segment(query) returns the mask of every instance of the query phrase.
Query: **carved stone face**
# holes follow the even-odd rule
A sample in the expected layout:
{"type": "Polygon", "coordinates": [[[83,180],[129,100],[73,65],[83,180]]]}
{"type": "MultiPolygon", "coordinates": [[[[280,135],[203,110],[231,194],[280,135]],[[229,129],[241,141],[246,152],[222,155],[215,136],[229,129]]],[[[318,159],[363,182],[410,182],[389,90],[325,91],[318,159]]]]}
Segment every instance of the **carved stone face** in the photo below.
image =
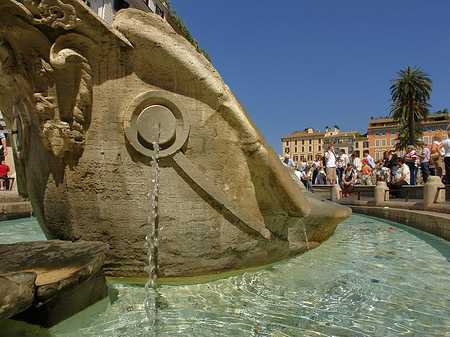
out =
{"type": "Polygon", "coordinates": [[[22,192],[28,193],[41,226],[49,236],[69,240],[99,240],[109,243],[111,248],[104,268],[112,275],[144,275],[145,254],[144,239],[151,229],[148,220],[150,209],[149,192],[153,187],[150,164],[154,149],[151,141],[155,124],[160,126],[160,182],[158,200],[158,219],[160,244],[158,252],[159,272],[161,276],[189,276],[257,266],[286,258],[306,250],[304,231],[307,227],[310,245],[314,247],[331,235],[338,222],[350,215],[349,209],[320,200],[308,193],[283,166],[232,93],[209,62],[158,16],[130,9],[120,11],[112,28],[98,20],[82,2],[72,0],[69,5],[58,0],[24,1],[19,4],[8,0],[0,6],[2,76],[0,85],[8,94],[0,93],[0,107],[7,115],[15,130],[15,150],[20,168],[22,192]],[[11,25],[23,33],[8,34],[11,25]]]}

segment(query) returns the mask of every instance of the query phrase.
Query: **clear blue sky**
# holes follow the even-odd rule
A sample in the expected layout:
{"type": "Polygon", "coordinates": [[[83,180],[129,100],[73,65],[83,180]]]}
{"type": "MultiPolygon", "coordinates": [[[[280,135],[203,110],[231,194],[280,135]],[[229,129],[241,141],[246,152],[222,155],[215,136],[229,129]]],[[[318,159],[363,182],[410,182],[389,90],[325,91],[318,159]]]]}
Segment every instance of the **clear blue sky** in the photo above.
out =
{"type": "Polygon", "coordinates": [[[404,66],[420,66],[433,79],[433,89],[431,97],[432,111],[450,108],[450,0],[352,0],[224,1],[202,0],[172,0],[171,4],[202,48],[209,52],[213,64],[241,102],[268,142],[277,152],[281,151],[281,137],[310,126],[323,131],[325,126],[338,125],[342,131],[353,131],[366,132],[370,117],[387,116],[389,112],[390,82],[404,66]]]}

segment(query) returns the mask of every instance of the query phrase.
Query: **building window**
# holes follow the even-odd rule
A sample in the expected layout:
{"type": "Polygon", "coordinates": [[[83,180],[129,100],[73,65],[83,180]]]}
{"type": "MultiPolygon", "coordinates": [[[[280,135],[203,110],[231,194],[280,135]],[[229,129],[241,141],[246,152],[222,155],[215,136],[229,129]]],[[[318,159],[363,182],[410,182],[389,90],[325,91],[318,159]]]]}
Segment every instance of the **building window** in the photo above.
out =
{"type": "Polygon", "coordinates": [[[396,133],[396,129],[390,129],[390,135],[395,135],[396,133]]]}
{"type": "Polygon", "coordinates": [[[387,134],[387,130],[382,130],[381,133],[381,135],[385,136],[387,134]]]}
{"type": "Polygon", "coordinates": [[[301,161],[304,161],[305,157],[304,155],[301,155],[301,161]]]}
{"type": "Polygon", "coordinates": [[[295,140],[295,146],[297,146],[297,140],[295,140]]]}
{"type": "Polygon", "coordinates": [[[381,146],[384,146],[385,148],[386,144],[386,139],[382,139],[381,142],[381,146]]]}
{"type": "Polygon", "coordinates": [[[289,153],[289,148],[285,148],[285,153],[289,153]]]}
{"type": "Polygon", "coordinates": [[[424,136],[423,138],[423,142],[426,144],[430,144],[429,141],[429,137],[428,136],[424,136]]]}
{"type": "Polygon", "coordinates": [[[309,140],[309,144],[312,144],[312,140],[310,138],[309,140]]]}
{"type": "Polygon", "coordinates": [[[381,151],[377,150],[375,152],[375,159],[376,161],[380,160],[380,152],[381,151]]]}
{"type": "Polygon", "coordinates": [[[375,141],[375,146],[378,147],[380,146],[380,141],[381,140],[377,139],[375,141]]]}
{"type": "Polygon", "coordinates": [[[160,17],[165,18],[165,14],[163,10],[157,5],[156,6],[156,14],[162,16],[160,17]]]}
{"type": "Polygon", "coordinates": [[[369,142],[363,142],[363,148],[369,148],[369,142]]]}
{"type": "Polygon", "coordinates": [[[321,144],[322,142],[322,140],[320,139],[318,139],[318,143],[321,144]]]}
{"type": "Polygon", "coordinates": [[[436,126],[425,126],[424,128],[424,132],[434,132],[438,130],[438,127],[436,126]]]}
{"type": "Polygon", "coordinates": [[[304,145],[304,140],[302,140],[302,145],[304,145]]]}
{"type": "Polygon", "coordinates": [[[310,153],[308,156],[308,161],[312,161],[313,159],[313,157],[310,153]]]}
{"type": "Polygon", "coordinates": [[[297,153],[298,151],[297,152],[297,148],[296,146],[294,152],[297,153]]]}
{"type": "Polygon", "coordinates": [[[395,145],[395,138],[391,138],[390,141],[390,145],[393,146],[395,145]]]}
{"type": "Polygon", "coordinates": [[[305,152],[304,147],[303,145],[301,149],[303,150],[300,152],[305,152]]]}
{"type": "Polygon", "coordinates": [[[293,158],[294,162],[298,162],[298,156],[296,155],[294,155],[294,160],[293,158]]]}
{"type": "Polygon", "coordinates": [[[289,141],[286,141],[286,146],[289,146],[289,141]]]}
{"type": "Polygon", "coordinates": [[[359,142],[355,142],[355,147],[358,148],[359,148],[359,142]]]}
{"type": "Polygon", "coordinates": [[[318,146],[318,151],[321,151],[321,145],[318,146]]]}
{"type": "Polygon", "coordinates": [[[312,150],[312,146],[309,146],[309,152],[313,151],[312,150]]]}

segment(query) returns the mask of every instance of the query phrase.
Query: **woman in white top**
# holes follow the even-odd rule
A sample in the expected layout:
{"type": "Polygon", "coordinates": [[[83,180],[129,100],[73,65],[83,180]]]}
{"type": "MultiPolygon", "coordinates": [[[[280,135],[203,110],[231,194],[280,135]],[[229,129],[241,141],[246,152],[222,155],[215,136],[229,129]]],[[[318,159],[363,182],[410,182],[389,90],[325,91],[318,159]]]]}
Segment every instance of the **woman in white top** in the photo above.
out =
{"type": "Polygon", "coordinates": [[[446,179],[445,183],[450,185],[450,125],[447,130],[447,131],[449,138],[443,141],[441,145],[437,148],[440,150],[443,148],[445,150],[444,157],[444,161],[446,176],[445,174],[446,179]]]}
{"type": "Polygon", "coordinates": [[[431,151],[430,170],[432,174],[432,175],[436,175],[442,178],[444,164],[443,163],[443,158],[445,151],[443,148],[439,149],[439,147],[442,143],[443,135],[440,131],[433,135],[434,141],[431,147],[431,151]],[[433,169],[434,171],[436,173],[433,173],[433,169]]]}
{"type": "Polygon", "coordinates": [[[358,178],[357,179],[356,183],[359,184],[361,183],[361,176],[362,164],[357,151],[353,152],[351,156],[352,160],[353,168],[356,170],[358,178]]]}

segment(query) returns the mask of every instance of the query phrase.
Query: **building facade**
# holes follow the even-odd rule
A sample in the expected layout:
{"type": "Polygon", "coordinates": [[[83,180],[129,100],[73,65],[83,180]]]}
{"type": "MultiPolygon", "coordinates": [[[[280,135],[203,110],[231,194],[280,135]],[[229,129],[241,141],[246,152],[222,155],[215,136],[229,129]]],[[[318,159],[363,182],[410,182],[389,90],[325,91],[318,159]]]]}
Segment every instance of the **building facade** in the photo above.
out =
{"type": "Polygon", "coordinates": [[[184,37],[186,37],[178,26],[171,17],[169,10],[165,1],[157,0],[82,0],[88,6],[98,15],[111,25],[113,21],[116,13],[121,9],[128,8],[132,8],[147,12],[155,13],[160,16],[169,23],[176,32],[184,37]]]}
{"type": "Polygon", "coordinates": [[[316,154],[323,153],[323,140],[326,132],[320,132],[320,130],[316,130],[315,132],[313,128],[307,128],[303,131],[296,131],[290,135],[286,137],[281,138],[282,142],[282,153],[284,154],[288,153],[296,164],[304,160],[310,162],[314,160],[316,154]]]}
{"type": "Polygon", "coordinates": [[[354,143],[354,147],[353,152],[357,152],[359,157],[362,158],[364,150],[369,150],[370,152],[369,145],[369,140],[367,136],[367,134],[358,134],[358,132],[355,136],[354,143]]]}
{"type": "Polygon", "coordinates": [[[327,150],[329,145],[334,145],[336,154],[342,149],[344,150],[346,154],[351,154],[354,150],[354,146],[355,146],[354,142],[356,134],[359,134],[355,131],[349,132],[340,132],[339,128],[335,126],[336,127],[332,130],[327,129],[324,138],[324,142],[325,150],[327,150]]]}
{"type": "MultiPolygon", "coordinates": [[[[376,160],[381,159],[384,151],[392,149],[396,143],[395,139],[398,137],[397,127],[398,129],[398,122],[394,122],[393,118],[388,117],[384,118],[371,119],[368,127],[367,134],[369,145],[369,150],[371,155],[376,160]]],[[[449,124],[449,115],[446,113],[440,113],[438,114],[432,114],[428,116],[427,120],[422,122],[424,127],[424,131],[422,139],[426,144],[431,144],[434,140],[433,135],[438,131],[444,132],[444,139],[448,138],[447,137],[446,131],[449,124]]],[[[399,155],[403,155],[402,150],[399,155]]]]}

